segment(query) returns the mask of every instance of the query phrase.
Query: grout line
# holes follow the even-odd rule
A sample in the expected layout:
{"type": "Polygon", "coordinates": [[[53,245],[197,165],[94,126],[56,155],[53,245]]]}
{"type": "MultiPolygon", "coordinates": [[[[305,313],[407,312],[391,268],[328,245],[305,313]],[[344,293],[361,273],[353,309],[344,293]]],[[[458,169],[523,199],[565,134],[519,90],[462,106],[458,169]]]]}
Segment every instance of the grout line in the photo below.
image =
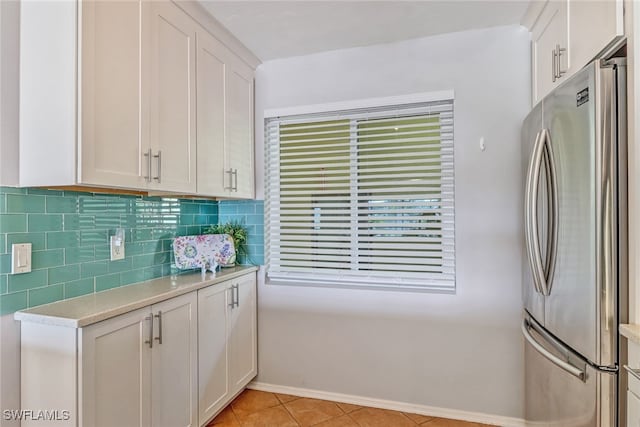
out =
{"type": "Polygon", "coordinates": [[[408,417],[410,416],[406,415],[404,412],[398,411],[394,411],[399,413],[415,425],[419,425],[419,423],[408,417]]]}
{"type": "MultiPolygon", "coordinates": [[[[296,425],[300,426],[300,424],[293,414],[291,412],[286,406],[284,403],[281,403],[281,405],[284,409],[290,416],[294,421],[296,424],[296,425]]],[[[277,397],[276,395],[276,399],[280,401],[277,397]]]]}
{"type": "Polygon", "coordinates": [[[350,415],[356,412],[361,409],[357,409],[359,410],[356,410],[346,414],[352,422],[359,426],[362,425],[350,415]]]}

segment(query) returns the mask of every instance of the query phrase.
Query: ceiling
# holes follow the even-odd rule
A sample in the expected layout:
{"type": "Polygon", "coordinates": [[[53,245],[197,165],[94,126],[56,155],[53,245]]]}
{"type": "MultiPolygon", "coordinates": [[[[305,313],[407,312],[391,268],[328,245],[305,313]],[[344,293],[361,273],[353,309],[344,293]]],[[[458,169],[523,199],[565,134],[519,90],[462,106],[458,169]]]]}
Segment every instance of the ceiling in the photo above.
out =
{"type": "Polygon", "coordinates": [[[502,25],[519,24],[528,6],[528,0],[440,0],[404,1],[400,0],[374,1],[347,0],[337,1],[300,0],[294,1],[253,1],[239,0],[233,1],[199,0],[205,8],[256,55],[263,61],[280,58],[309,54],[324,51],[391,42],[440,34],[502,25]]]}

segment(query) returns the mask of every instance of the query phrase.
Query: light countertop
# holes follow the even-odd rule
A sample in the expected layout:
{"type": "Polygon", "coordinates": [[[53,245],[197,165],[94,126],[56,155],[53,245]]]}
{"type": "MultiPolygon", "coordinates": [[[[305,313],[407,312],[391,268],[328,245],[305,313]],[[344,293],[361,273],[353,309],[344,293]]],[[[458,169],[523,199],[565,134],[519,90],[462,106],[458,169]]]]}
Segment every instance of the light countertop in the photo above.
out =
{"type": "Polygon", "coordinates": [[[640,325],[636,324],[621,324],[619,327],[619,331],[621,335],[634,342],[640,344],[640,325]]]}
{"type": "Polygon", "coordinates": [[[167,276],[143,282],[39,306],[19,311],[14,314],[15,319],[24,322],[34,322],[66,327],[77,328],[83,327],[190,292],[244,275],[256,271],[258,267],[252,266],[238,266],[231,268],[225,268],[215,274],[208,273],[203,277],[200,272],[186,274],[167,276]]]}

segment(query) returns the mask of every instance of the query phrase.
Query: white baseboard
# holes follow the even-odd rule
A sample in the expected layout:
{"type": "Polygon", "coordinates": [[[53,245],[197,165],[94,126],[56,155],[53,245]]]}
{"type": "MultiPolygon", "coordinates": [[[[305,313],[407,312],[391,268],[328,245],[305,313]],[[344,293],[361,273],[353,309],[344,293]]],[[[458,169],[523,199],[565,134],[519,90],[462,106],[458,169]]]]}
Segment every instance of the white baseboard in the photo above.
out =
{"type": "Polygon", "coordinates": [[[519,418],[499,416],[476,412],[464,411],[446,408],[434,407],[380,399],[301,388],[277,385],[259,382],[254,382],[248,383],[247,388],[255,390],[305,397],[378,408],[418,414],[428,416],[439,417],[495,425],[505,427],[523,427],[526,425],[524,420],[519,418]]]}

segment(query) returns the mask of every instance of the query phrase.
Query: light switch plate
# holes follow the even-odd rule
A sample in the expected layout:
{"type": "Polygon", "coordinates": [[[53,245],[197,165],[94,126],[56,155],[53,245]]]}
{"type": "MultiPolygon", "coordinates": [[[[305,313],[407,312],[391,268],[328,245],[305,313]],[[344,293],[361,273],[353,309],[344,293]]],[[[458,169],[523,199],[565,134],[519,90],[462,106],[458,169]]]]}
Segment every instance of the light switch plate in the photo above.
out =
{"type": "Polygon", "coordinates": [[[12,244],[12,267],[11,274],[18,274],[31,272],[31,263],[32,243],[23,243],[21,244],[12,244]]]}
{"type": "Polygon", "coordinates": [[[110,255],[111,253],[110,260],[112,261],[124,259],[125,255],[125,247],[123,239],[119,239],[115,236],[110,236],[110,255]],[[118,246],[118,239],[120,243],[118,246]]]}

